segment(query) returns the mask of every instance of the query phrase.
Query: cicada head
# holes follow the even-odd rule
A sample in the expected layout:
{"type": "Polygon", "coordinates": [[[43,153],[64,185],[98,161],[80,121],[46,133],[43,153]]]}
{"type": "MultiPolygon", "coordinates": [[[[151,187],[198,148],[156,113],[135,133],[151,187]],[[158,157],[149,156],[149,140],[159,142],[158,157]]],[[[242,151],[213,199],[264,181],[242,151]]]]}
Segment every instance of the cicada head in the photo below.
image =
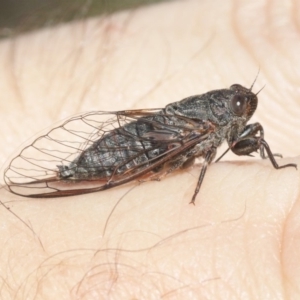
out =
{"type": "Polygon", "coordinates": [[[255,111],[257,107],[258,100],[257,95],[252,92],[251,89],[246,88],[238,84],[233,84],[230,88],[234,93],[230,100],[229,101],[229,107],[233,114],[239,117],[244,117],[248,120],[251,118],[255,111]]]}

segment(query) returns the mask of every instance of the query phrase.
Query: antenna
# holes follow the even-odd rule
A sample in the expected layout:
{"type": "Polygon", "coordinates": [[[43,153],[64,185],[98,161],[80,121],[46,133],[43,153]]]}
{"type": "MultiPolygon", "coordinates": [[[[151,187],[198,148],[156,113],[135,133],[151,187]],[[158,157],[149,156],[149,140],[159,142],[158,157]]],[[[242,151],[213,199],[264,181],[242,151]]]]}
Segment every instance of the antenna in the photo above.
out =
{"type": "Polygon", "coordinates": [[[267,85],[264,85],[255,95],[257,96],[265,87],[267,85]]]}
{"type": "MultiPolygon", "coordinates": [[[[250,88],[250,91],[252,91],[252,89],[257,79],[260,72],[260,67],[258,71],[258,72],[255,78],[253,83],[252,84],[250,88]]],[[[261,90],[260,89],[260,91],[261,91],[261,90]]]]}

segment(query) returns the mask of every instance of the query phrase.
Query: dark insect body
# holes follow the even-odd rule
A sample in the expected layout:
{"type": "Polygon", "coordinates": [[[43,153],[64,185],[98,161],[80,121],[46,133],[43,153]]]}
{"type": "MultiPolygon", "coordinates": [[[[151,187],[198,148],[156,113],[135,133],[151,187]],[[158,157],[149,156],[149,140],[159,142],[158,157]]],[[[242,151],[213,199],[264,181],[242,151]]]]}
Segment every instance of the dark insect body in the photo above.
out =
{"type": "Polygon", "coordinates": [[[247,124],[257,108],[258,98],[251,90],[253,85],[248,89],[238,84],[234,84],[228,89],[214,90],[201,95],[191,96],[180,101],[171,103],[162,109],[134,110],[111,112],[92,112],[72,118],[37,139],[12,160],[5,172],[4,179],[10,191],[15,194],[28,197],[42,198],[59,197],[76,195],[104,190],[147,176],[158,179],[179,168],[185,168],[193,164],[196,157],[204,159],[198,182],[191,203],[194,203],[204,177],[208,165],[214,160],[219,146],[226,140],[231,151],[238,155],[248,155],[259,150],[262,158],[266,158],[265,150],[274,168],[296,167],[296,164],[278,165],[264,137],[263,127],[259,123],[247,124]]]}

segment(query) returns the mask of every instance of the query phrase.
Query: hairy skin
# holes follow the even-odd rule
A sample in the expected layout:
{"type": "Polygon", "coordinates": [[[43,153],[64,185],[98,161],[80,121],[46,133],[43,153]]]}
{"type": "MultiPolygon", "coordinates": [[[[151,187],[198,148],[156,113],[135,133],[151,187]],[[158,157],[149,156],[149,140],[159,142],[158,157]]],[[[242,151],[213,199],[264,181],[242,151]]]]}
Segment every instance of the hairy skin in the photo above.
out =
{"type": "MultiPolygon", "coordinates": [[[[0,209],[0,282],[2,299],[106,299],[110,296],[120,299],[297,299],[300,295],[300,231],[299,172],[292,168],[274,170],[269,161],[228,155],[222,160],[231,159],[235,160],[210,165],[195,206],[189,205],[200,170],[199,166],[171,175],[159,182],[135,183],[102,192],[70,198],[32,200],[15,196],[2,189],[0,199],[11,210],[0,209]]],[[[300,110],[299,93],[300,47],[296,7],[283,6],[282,2],[242,1],[195,1],[168,3],[116,15],[104,20],[95,19],[38,32],[0,43],[0,57],[1,117],[1,159],[7,158],[19,143],[56,121],[82,111],[160,107],[188,96],[218,88],[227,88],[235,82],[250,87],[259,66],[261,71],[253,91],[258,91],[267,82],[266,88],[259,94],[258,110],[250,122],[258,121],[264,126],[266,138],[272,150],[290,158],[278,159],[278,164],[295,163],[300,167],[299,151],[300,147],[299,118],[300,110]]]]}

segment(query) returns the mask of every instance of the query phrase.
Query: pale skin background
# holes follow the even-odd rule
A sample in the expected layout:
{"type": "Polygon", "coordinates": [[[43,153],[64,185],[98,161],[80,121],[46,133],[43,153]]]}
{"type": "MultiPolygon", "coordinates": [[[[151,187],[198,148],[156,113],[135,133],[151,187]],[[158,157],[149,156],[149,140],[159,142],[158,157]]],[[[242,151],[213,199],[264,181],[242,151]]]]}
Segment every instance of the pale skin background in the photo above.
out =
{"type": "MultiPolygon", "coordinates": [[[[134,183],[104,192],[74,197],[48,200],[27,199],[10,194],[4,188],[0,192],[0,200],[11,209],[0,209],[0,299],[292,299],[300,299],[300,225],[299,172],[292,168],[274,170],[269,161],[247,158],[240,161],[233,154],[209,168],[195,206],[189,204],[199,174],[200,166],[171,175],[160,182],[148,182],[138,186],[134,183]]],[[[264,126],[267,140],[274,152],[282,153],[286,158],[277,161],[280,165],[290,162],[300,165],[299,119],[300,111],[300,1],[199,1],[193,0],[167,3],[115,15],[105,19],[97,18],[25,35],[16,39],[5,40],[0,43],[1,137],[1,163],[5,161],[20,144],[44,128],[75,113],[96,110],[112,110],[159,107],[193,94],[198,94],[217,88],[226,88],[235,82],[250,87],[259,69],[260,73],[254,88],[254,92],[267,85],[259,95],[259,107],[251,122],[260,121],[264,126]]]]}

